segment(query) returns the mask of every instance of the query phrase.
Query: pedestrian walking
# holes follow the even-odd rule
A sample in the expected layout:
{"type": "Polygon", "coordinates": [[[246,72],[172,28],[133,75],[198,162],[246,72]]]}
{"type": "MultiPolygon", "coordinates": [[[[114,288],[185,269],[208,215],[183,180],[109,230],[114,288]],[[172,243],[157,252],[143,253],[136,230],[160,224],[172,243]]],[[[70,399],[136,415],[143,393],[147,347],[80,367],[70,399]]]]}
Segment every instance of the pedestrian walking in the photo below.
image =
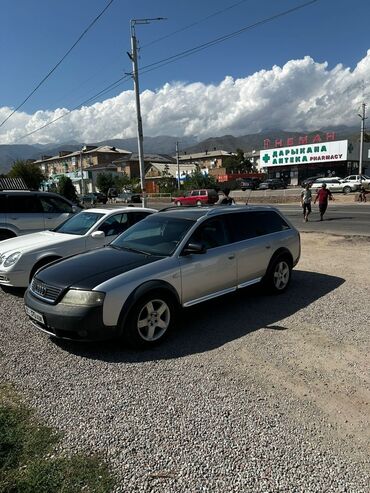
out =
{"type": "Polygon", "coordinates": [[[307,184],[305,188],[301,193],[301,203],[303,211],[304,221],[306,222],[308,221],[308,217],[311,212],[312,193],[309,184],[307,184]]]}
{"type": "Polygon", "coordinates": [[[366,196],[368,192],[366,190],[364,186],[365,185],[361,185],[359,193],[359,201],[362,202],[366,202],[367,200],[366,196]]]}
{"type": "Polygon", "coordinates": [[[327,186],[326,183],[323,183],[321,188],[318,191],[314,201],[315,205],[317,201],[319,202],[320,220],[321,221],[323,221],[324,217],[328,204],[328,200],[334,200],[332,194],[328,188],[327,190],[327,186]]]}

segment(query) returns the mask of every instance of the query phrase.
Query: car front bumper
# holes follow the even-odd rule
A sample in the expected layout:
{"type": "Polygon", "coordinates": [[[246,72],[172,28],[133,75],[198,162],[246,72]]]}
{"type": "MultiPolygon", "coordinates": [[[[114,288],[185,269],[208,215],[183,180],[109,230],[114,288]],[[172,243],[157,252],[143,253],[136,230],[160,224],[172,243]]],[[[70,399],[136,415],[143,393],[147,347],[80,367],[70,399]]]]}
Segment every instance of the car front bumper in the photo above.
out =
{"type": "Polygon", "coordinates": [[[118,332],[116,326],[106,326],[103,322],[103,306],[96,307],[74,306],[59,304],[54,305],[46,303],[34,297],[27,289],[24,296],[25,308],[26,312],[34,326],[52,336],[63,339],[83,341],[87,341],[111,339],[117,336],[118,332]]]}
{"type": "Polygon", "coordinates": [[[0,270],[0,284],[3,285],[13,287],[27,287],[29,283],[29,273],[23,270],[0,270]]]}

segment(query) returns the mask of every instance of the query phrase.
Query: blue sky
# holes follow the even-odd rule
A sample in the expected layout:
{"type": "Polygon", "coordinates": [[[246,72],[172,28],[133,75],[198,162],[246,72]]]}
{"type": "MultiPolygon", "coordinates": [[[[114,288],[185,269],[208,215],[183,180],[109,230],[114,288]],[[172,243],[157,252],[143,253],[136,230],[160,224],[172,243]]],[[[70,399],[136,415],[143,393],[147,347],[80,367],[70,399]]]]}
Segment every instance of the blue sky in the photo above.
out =
{"type": "MultiPolygon", "coordinates": [[[[147,65],[270,17],[293,7],[303,4],[306,0],[205,0],[201,1],[139,0],[132,2],[125,0],[114,0],[112,5],[81,41],[58,69],[20,110],[19,126],[29,124],[24,119],[38,112],[44,112],[43,122],[58,108],[71,109],[131,70],[131,64],[126,52],[130,50],[129,20],[133,18],[148,18],[162,16],[168,19],[136,27],[136,33],[141,46],[140,66],[147,65]]],[[[370,44],[369,30],[370,0],[319,0],[307,7],[286,16],[248,30],[239,36],[141,76],[140,90],[158,91],[167,85],[201,83],[207,88],[220,85],[229,75],[233,80],[254,78],[263,71],[270,71],[275,66],[281,67],[293,60],[303,60],[306,55],[317,64],[326,63],[327,74],[339,64],[343,65],[343,73],[354,70],[357,64],[366,57],[370,44]]],[[[107,0],[1,0],[2,18],[0,33],[1,60],[2,66],[0,81],[0,116],[6,115],[10,108],[17,106],[67,50],[91,21],[108,4],[107,0]]],[[[129,80],[97,101],[102,102],[131,90],[133,81],[129,80]]],[[[4,127],[18,135],[15,122],[10,126],[12,118],[4,127]]],[[[299,91],[294,82],[287,90],[299,91]]],[[[122,137],[130,135],[129,129],[122,137]]],[[[95,114],[100,108],[95,106],[95,114]]]]}

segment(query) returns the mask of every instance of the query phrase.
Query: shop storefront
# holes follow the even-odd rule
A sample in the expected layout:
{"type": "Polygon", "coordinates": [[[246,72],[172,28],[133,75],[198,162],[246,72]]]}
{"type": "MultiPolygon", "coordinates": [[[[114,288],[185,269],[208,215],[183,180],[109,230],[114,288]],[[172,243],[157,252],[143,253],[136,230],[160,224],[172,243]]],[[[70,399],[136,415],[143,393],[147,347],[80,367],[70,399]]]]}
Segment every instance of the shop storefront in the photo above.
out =
{"type": "Polygon", "coordinates": [[[300,184],[305,178],[318,175],[326,177],[335,176],[344,177],[349,175],[358,173],[359,164],[358,162],[355,148],[356,144],[349,143],[347,139],[338,141],[320,142],[321,143],[300,145],[270,149],[264,149],[260,151],[261,159],[261,165],[268,174],[269,178],[282,178],[287,184],[296,185],[300,184]]]}

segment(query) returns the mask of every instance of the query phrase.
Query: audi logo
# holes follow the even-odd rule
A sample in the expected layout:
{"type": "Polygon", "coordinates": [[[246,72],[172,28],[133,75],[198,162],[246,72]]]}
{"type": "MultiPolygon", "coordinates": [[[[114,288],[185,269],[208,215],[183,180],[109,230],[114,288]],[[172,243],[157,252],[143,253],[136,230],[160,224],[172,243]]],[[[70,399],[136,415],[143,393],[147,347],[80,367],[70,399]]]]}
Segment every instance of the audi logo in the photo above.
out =
{"type": "Polygon", "coordinates": [[[37,283],[35,283],[33,287],[34,291],[39,294],[43,296],[46,294],[47,290],[47,289],[44,285],[37,283]]]}

